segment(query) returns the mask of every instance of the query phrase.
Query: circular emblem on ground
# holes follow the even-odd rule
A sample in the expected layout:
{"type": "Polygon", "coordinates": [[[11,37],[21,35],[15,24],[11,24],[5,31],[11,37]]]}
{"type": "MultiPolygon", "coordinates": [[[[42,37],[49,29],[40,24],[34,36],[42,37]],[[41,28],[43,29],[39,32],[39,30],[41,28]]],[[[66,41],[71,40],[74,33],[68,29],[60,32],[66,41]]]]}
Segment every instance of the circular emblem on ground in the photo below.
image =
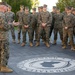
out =
{"type": "Polygon", "coordinates": [[[43,57],[39,58],[36,58],[30,59],[20,62],[17,66],[21,69],[27,71],[33,72],[44,73],[56,73],[67,72],[75,70],[75,60],[70,59],[66,58],[52,57],[43,57]]]}

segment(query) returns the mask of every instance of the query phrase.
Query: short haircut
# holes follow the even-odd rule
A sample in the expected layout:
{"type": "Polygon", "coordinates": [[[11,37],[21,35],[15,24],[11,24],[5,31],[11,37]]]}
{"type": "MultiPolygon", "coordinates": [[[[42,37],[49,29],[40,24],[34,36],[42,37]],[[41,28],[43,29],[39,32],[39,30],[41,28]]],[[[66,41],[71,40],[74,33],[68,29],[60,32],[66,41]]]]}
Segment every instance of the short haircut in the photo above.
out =
{"type": "Polygon", "coordinates": [[[43,8],[46,8],[48,6],[45,4],[44,3],[43,8]]]}
{"type": "Polygon", "coordinates": [[[64,8],[68,9],[66,10],[71,10],[73,8],[69,6],[68,6],[64,8]]]}
{"type": "Polygon", "coordinates": [[[20,5],[20,7],[24,8],[24,5],[20,5]]]}
{"type": "Polygon", "coordinates": [[[61,9],[57,7],[56,9],[59,10],[61,9]]]}
{"type": "Polygon", "coordinates": [[[8,8],[12,9],[13,8],[9,5],[8,4],[8,8]]]}
{"type": "Polygon", "coordinates": [[[28,10],[29,10],[29,7],[26,6],[25,9],[28,10]]]}
{"type": "Polygon", "coordinates": [[[36,11],[36,8],[32,8],[32,10],[36,11]]]}
{"type": "Polygon", "coordinates": [[[53,6],[53,9],[57,9],[57,7],[55,6],[53,6]]]}

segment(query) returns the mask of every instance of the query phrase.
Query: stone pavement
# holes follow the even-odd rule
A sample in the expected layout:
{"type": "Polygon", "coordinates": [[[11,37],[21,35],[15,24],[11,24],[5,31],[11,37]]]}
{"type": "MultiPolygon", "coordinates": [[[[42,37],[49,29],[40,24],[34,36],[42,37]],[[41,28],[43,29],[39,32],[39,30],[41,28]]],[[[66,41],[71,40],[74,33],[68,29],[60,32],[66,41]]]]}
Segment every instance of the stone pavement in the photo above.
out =
{"type": "MultiPolygon", "coordinates": [[[[48,48],[43,44],[43,42],[40,43],[42,44],[38,47],[35,47],[35,41],[34,43],[34,47],[30,47],[28,43],[28,40],[26,45],[25,47],[21,47],[20,45],[16,43],[17,44],[13,44],[10,36],[10,55],[9,64],[8,64],[10,68],[12,68],[14,70],[13,73],[0,73],[0,75],[75,75],[75,51],[71,51],[69,45],[68,48],[65,50],[63,50],[61,45],[61,41],[58,39],[57,43],[59,44],[55,45],[52,45],[52,43],[50,48],[48,48]]],[[[51,39],[52,41],[53,39],[53,35],[51,39]]],[[[16,31],[16,35],[17,37],[17,33],[16,31]]],[[[15,41],[17,42],[17,40],[15,41]]]]}

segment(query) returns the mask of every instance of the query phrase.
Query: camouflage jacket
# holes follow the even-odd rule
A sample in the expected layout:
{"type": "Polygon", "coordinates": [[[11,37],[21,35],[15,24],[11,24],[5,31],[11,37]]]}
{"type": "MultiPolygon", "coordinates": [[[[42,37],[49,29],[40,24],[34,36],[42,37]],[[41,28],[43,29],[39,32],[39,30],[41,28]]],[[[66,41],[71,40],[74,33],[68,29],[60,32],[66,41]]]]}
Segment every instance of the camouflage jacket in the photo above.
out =
{"type": "Polygon", "coordinates": [[[25,14],[25,12],[22,17],[22,20],[19,22],[24,26],[25,25],[29,25],[30,28],[31,26],[31,21],[32,17],[30,13],[29,14],[25,14]]]}
{"type": "Polygon", "coordinates": [[[52,21],[51,25],[54,26],[55,21],[54,16],[56,13],[52,12],[51,11],[52,17],[52,21]]]}
{"type": "Polygon", "coordinates": [[[70,28],[74,27],[75,22],[74,19],[75,21],[75,16],[72,14],[68,15],[65,15],[63,18],[63,27],[67,27],[70,28]]]}
{"type": "Polygon", "coordinates": [[[8,26],[6,22],[5,21],[5,14],[1,12],[0,13],[0,41],[3,40],[7,40],[8,38],[7,39],[8,36],[8,32],[7,34],[8,28],[8,26]]]}
{"type": "Polygon", "coordinates": [[[48,11],[46,12],[41,12],[39,15],[38,20],[38,24],[41,26],[42,23],[46,23],[47,25],[45,26],[51,26],[52,20],[52,16],[48,11]]]}
{"type": "Polygon", "coordinates": [[[20,22],[24,13],[24,10],[23,12],[19,11],[16,13],[16,16],[18,20],[18,22],[20,22]]]}
{"type": "Polygon", "coordinates": [[[36,15],[37,13],[37,26],[39,26],[39,24],[38,19],[41,12],[37,12],[36,15]]]}
{"type": "Polygon", "coordinates": [[[63,12],[62,13],[63,16],[67,14],[65,11],[63,12]]]}
{"type": "Polygon", "coordinates": [[[37,13],[33,14],[31,14],[32,21],[31,19],[32,28],[33,27],[37,27],[37,13]]]}
{"type": "Polygon", "coordinates": [[[54,26],[54,28],[62,28],[62,26],[63,16],[60,12],[60,14],[55,14],[54,17],[55,21],[54,26]]]}
{"type": "Polygon", "coordinates": [[[8,22],[12,23],[14,21],[15,17],[15,16],[14,12],[6,12],[5,15],[7,24],[8,22]]]}

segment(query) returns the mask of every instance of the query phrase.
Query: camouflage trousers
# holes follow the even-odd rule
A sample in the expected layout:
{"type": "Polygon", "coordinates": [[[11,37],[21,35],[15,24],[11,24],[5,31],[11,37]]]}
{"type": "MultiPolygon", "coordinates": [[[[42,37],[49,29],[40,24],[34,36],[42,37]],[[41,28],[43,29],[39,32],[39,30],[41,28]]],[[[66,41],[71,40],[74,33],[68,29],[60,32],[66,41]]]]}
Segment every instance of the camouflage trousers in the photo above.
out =
{"type": "Polygon", "coordinates": [[[13,41],[14,39],[15,41],[15,31],[14,26],[11,26],[10,29],[13,41]]]}
{"type": "Polygon", "coordinates": [[[22,39],[21,38],[21,36],[22,26],[18,26],[18,40],[22,39]]]}
{"type": "Polygon", "coordinates": [[[5,66],[7,66],[9,57],[9,44],[7,40],[0,40],[0,65],[5,66]]]}
{"type": "Polygon", "coordinates": [[[51,36],[54,28],[54,24],[51,24],[50,30],[49,39],[51,36]]]}
{"type": "Polygon", "coordinates": [[[63,28],[54,28],[54,40],[57,40],[57,35],[59,31],[60,39],[63,40],[63,28]]]}
{"type": "Polygon", "coordinates": [[[44,29],[43,29],[41,34],[41,38],[45,41],[46,41],[46,34],[44,29]]]}
{"type": "Polygon", "coordinates": [[[69,38],[71,46],[72,48],[74,46],[73,37],[73,28],[70,28],[66,30],[63,28],[63,38],[64,46],[68,45],[67,44],[68,38],[69,38]]]}
{"type": "Polygon", "coordinates": [[[74,26],[73,31],[74,37],[75,35],[75,28],[74,26]]]}
{"type": "Polygon", "coordinates": [[[37,31],[38,31],[37,27],[33,27],[32,30],[32,37],[34,40],[34,37],[36,41],[37,39],[37,31]]]}
{"type": "Polygon", "coordinates": [[[38,37],[37,42],[40,42],[41,35],[43,30],[45,31],[46,42],[49,42],[49,36],[50,28],[51,27],[47,26],[44,28],[43,29],[40,25],[38,28],[38,37]]]}
{"type": "Polygon", "coordinates": [[[21,42],[26,43],[26,38],[27,36],[26,35],[28,32],[29,42],[33,42],[32,30],[32,28],[30,28],[22,30],[22,34],[23,40],[22,38],[23,41],[21,42]]]}

